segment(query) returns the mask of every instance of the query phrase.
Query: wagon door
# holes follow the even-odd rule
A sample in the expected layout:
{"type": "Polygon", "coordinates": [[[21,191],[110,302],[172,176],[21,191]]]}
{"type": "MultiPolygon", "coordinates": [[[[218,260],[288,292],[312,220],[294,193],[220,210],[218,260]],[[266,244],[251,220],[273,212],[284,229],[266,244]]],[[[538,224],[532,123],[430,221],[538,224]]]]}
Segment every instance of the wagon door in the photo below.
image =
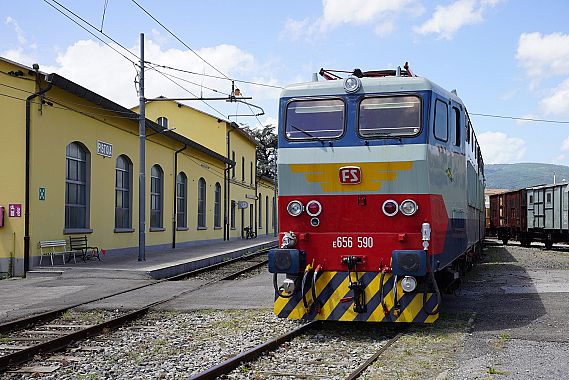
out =
{"type": "Polygon", "coordinates": [[[544,189],[538,189],[534,191],[534,210],[533,215],[534,219],[533,228],[544,228],[544,189]]]}
{"type": "Polygon", "coordinates": [[[553,208],[553,188],[546,188],[545,191],[545,208],[544,217],[545,219],[544,224],[544,228],[547,229],[552,229],[554,228],[553,221],[553,213],[554,215],[553,208]]]}
{"type": "Polygon", "coordinates": [[[562,199],[563,207],[561,207],[561,228],[566,234],[569,229],[569,185],[566,185],[562,187],[563,191],[562,192],[562,199]]]}
{"type": "Polygon", "coordinates": [[[527,228],[532,228],[535,226],[534,223],[534,191],[532,190],[527,190],[527,228]]]}

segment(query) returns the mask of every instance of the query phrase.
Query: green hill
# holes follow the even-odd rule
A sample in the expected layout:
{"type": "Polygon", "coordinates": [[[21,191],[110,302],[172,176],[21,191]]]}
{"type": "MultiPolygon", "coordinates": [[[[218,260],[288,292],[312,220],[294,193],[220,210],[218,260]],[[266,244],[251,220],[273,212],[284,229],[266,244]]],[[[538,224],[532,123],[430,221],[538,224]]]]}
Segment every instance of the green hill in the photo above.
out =
{"type": "Polygon", "coordinates": [[[535,163],[517,163],[515,164],[494,164],[485,166],[486,188],[493,189],[515,189],[544,184],[549,184],[553,183],[553,177],[555,172],[556,182],[569,181],[569,166],[535,163]]]}

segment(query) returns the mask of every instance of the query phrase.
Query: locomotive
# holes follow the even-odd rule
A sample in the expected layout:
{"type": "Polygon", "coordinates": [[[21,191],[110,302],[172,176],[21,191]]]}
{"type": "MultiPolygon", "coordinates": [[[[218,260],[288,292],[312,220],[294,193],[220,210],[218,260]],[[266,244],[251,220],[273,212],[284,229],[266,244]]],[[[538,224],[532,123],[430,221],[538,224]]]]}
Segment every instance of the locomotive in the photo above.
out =
{"type": "Polygon", "coordinates": [[[278,205],[279,247],[269,251],[269,270],[272,274],[275,292],[274,311],[278,317],[311,320],[432,323],[438,319],[442,291],[452,287],[480,252],[484,233],[484,165],[480,149],[466,108],[454,90],[449,92],[427,79],[413,74],[407,64],[394,70],[364,71],[357,69],[352,72],[321,69],[319,74],[326,79],[319,81],[316,73],[311,82],[289,85],[282,91],[279,104],[278,151],[278,205]]]}

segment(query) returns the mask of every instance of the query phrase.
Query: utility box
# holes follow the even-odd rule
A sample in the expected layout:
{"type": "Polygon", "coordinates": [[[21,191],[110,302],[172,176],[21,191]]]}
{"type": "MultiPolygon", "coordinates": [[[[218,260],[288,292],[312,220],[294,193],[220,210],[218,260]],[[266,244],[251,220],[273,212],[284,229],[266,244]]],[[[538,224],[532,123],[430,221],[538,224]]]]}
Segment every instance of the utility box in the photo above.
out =
{"type": "Polygon", "coordinates": [[[0,206],[0,228],[4,226],[4,208],[5,210],[4,206],[0,206]]]}

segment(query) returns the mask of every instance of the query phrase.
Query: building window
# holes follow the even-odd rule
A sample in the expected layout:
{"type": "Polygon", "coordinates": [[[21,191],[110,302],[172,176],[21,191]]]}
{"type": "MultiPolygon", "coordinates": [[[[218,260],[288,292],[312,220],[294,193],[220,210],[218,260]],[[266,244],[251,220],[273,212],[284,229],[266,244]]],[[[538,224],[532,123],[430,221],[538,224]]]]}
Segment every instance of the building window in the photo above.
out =
{"type": "Polygon", "coordinates": [[[163,228],[163,171],[159,165],[154,165],[151,169],[151,178],[150,201],[150,228],[163,228]]]}
{"type": "Polygon", "coordinates": [[[159,117],[157,120],[157,124],[158,124],[163,127],[167,129],[168,127],[168,119],[165,117],[159,117]]]}
{"type": "Polygon", "coordinates": [[[204,178],[200,178],[198,182],[198,228],[206,228],[206,182],[204,178]]]}
{"type": "Polygon", "coordinates": [[[437,139],[445,142],[448,141],[448,108],[447,104],[437,98],[435,105],[435,110],[434,135],[437,139]]]}
{"type": "Polygon", "coordinates": [[[236,203],[233,199],[231,202],[230,219],[230,227],[231,229],[235,229],[236,227],[236,203]]]}
{"type": "Polygon", "coordinates": [[[89,194],[89,152],[83,145],[77,142],[73,142],[66,147],[66,183],[65,206],[65,228],[73,229],[74,228],[89,228],[89,206],[88,202],[89,194]]]}
{"type": "Polygon", "coordinates": [[[264,228],[262,227],[263,223],[262,222],[263,218],[262,207],[262,196],[260,192],[258,195],[258,219],[259,229],[260,229],[264,228]]]}
{"type": "Polygon", "coordinates": [[[176,222],[178,228],[187,228],[187,177],[184,172],[180,172],[177,176],[176,183],[176,222]]]}
{"type": "Polygon", "coordinates": [[[232,178],[235,178],[235,172],[236,160],[235,162],[236,157],[235,155],[235,151],[232,151],[232,160],[234,163],[233,167],[232,168],[232,178]]]}
{"type": "Polygon", "coordinates": [[[215,184],[214,203],[214,228],[221,228],[221,186],[218,182],[215,184]]]}
{"type": "Polygon", "coordinates": [[[245,162],[245,158],[242,156],[241,164],[242,178],[242,182],[245,182],[245,171],[244,166],[245,162]]]}
{"type": "Polygon", "coordinates": [[[132,206],[131,208],[132,200],[132,163],[128,157],[124,155],[120,155],[116,161],[115,197],[115,229],[127,229],[132,228],[132,206]]]}
{"type": "Polygon", "coordinates": [[[250,183],[252,186],[253,182],[253,162],[250,162],[250,183]]]}

